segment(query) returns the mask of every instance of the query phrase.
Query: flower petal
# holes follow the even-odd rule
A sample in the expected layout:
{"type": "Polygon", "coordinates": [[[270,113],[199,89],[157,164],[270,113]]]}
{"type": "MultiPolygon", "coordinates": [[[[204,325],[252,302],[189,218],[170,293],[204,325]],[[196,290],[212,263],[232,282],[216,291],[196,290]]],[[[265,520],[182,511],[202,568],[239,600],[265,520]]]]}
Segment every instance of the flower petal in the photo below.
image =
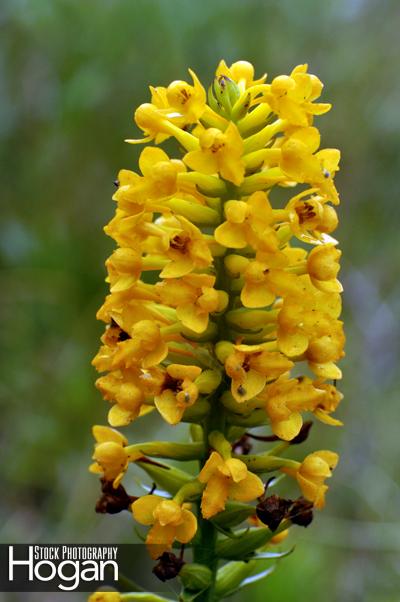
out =
{"type": "Polygon", "coordinates": [[[271,426],[274,434],[285,441],[290,441],[297,436],[301,429],[303,422],[302,418],[300,413],[296,412],[291,414],[289,418],[285,420],[271,421],[271,426]]]}
{"type": "Polygon", "coordinates": [[[139,414],[139,407],[134,410],[126,409],[115,403],[110,409],[108,413],[108,421],[111,426],[116,427],[125,426],[131,423],[139,414]]]}
{"type": "Polygon", "coordinates": [[[146,540],[150,556],[154,559],[157,559],[164,552],[170,549],[174,540],[176,529],[176,527],[172,525],[167,525],[163,526],[158,523],[155,523],[148,533],[146,540]]]}
{"type": "Polygon", "coordinates": [[[229,478],[217,473],[212,476],[209,480],[203,493],[201,507],[202,514],[204,518],[208,519],[221,511],[225,508],[225,504],[228,497],[228,493],[230,480],[229,478]]]}
{"type": "Polygon", "coordinates": [[[259,477],[253,473],[248,472],[247,476],[243,480],[238,483],[232,483],[229,488],[229,497],[234,500],[244,502],[248,502],[253,500],[263,495],[264,491],[264,487],[263,483],[259,477]]]}
{"type": "Polygon", "coordinates": [[[157,409],[166,422],[172,425],[175,425],[179,423],[181,419],[184,412],[184,408],[178,406],[174,393],[170,390],[166,389],[168,390],[163,391],[161,395],[155,396],[154,401],[157,409]]]}
{"type": "Polygon", "coordinates": [[[94,437],[98,443],[100,443],[112,441],[121,445],[127,445],[128,441],[124,435],[113,429],[107,426],[95,425],[92,430],[94,437]]]}
{"type": "Polygon", "coordinates": [[[144,525],[149,525],[153,524],[155,520],[153,514],[156,508],[165,498],[156,495],[150,494],[141,497],[134,501],[131,507],[132,513],[136,521],[144,525]]]}
{"type": "Polygon", "coordinates": [[[203,483],[206,483],[217,470],[221,465],[222,467],[224,463],[223,459],[219,453],[214,450],[210,455],[198,476],[198,480],[203,483]]]}
{"type": "Polygon", "coordinates": [[[242,290],[241,295],[241,300],[244,306],[248,308],[258,308],[268,306],[275,300],[275,295],[270,290],[265,283],[252,283],[246,282],[242,290]]]}
{"type": "Polygon", "coordinates": [[[175,537],[180,543],[187,543],[193,538],[196,533],[197,529],[197,520],[194,514],[190,511],[186,509],[183,509],[182,512],[183,523],[177,526],[176,530],[175,537]]]}

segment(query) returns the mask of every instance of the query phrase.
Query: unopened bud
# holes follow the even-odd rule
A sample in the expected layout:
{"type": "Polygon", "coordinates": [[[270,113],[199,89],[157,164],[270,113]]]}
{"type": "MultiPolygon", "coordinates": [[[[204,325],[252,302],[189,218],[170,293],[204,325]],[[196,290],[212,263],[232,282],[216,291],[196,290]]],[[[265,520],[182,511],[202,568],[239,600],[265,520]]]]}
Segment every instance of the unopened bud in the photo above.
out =
{"type": "Polygon", "coordinates": [[[211,570],[206,566],[201,564],[195,563],[190,564],[185,564],[182,568],[179,575],[180,579],[182,583],[188,590],[195,591],[201,591],[209,587],[212,581],[212,575],[211,570]]]}

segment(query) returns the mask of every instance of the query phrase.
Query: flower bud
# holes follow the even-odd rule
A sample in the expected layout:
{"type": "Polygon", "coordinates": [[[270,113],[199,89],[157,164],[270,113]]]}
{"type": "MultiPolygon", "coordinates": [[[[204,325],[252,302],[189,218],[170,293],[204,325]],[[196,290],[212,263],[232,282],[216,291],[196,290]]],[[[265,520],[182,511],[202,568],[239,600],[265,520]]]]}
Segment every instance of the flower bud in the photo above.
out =
{"type": "Polygon", "coordinates": [[[232,592],[236,590],[242,581],[244,579],[255,569],[255,561],[246,562],[240,561],[235,562],[230,562],[226,564],[218,570],[216,584],[216,593],[218,598],[224,598],[232,592]]]}
{"type": "Polygon", "coordinates": [[[221,372],[214,370],[204,370],[200,375],[200,376],[196,378],[194,382],[198,389],[200,393],[205,394],[209,394],[216,390],[219,385],[221,381],[221,372]]]}
{"type": "Polygon", "coordinates": [[[210,569],[206,566],[201,564],[195,563],[185,564],[182,568],[179,574],[180,579],[185,588],[192,591],[200,591],[205,589],[209,587],[211,583],[212,579],[212,574],[210,569]]]}
{"type": "Polygon", "coordinates": [[[341,253],[334,245],[327,244],[313,248],[309,255],[307,262],[308,271],[311,277],[317,280],[328,281],[336,278],[340,268],[339,261],[341,253]]]}
{"type": "Polygon", "coordinates": [[[156,462],[142,460],[135,463],[139,466],[149,475],[152,480],[156,482],[159,486],[170,494],[175,495],[182,486],[191,481],[193,477],[187,473],[177,468],[160,464],[156,462]]]}

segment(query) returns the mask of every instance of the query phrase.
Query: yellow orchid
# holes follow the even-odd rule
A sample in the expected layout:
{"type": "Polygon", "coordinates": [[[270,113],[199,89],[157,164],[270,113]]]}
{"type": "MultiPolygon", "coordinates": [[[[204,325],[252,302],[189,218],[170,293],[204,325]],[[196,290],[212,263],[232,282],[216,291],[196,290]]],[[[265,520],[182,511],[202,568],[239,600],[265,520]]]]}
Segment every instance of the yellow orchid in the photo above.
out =
{"type": "Polygon", "coordinates": [[[179,279],[166,279],[157,285],[160,295],[161,301],[166,304],[177,309],[177,316],[184,326],[197,333],[201,333],[205,331],[209,322],[209,314],[221,311],[225,308],[228,300],[225,292],[214,289],[215,277],[207,274],[202,274],[192,273],[184,276],[179,279]]]}
{"type": "MultiPolygon", "coordinates": [[[[290,277],[283,270],[271,269],[268,264],[260,261],[250,261],[247,266],[244,272],[244,277],[245,283],[241,291],[240,299],[245,307],[266,307],[275,301],[276,293],[275,294],[276,286],[279,282],[282,286],[288,286],[290,277]]],[[[277,263],[281,262],[280,255],[277,259],[277,263]]]]}
{"type": "Polygon", "coordinates": [[[303,424],[301,412],[312,411],[322,402],[326,395],[325,391],[317,388],[309,378],[290,379],[283,377],[266,386],[264,393],[259,397],[266,400],[266,410],[270,420],[272,431],[281,439],[289,441],[298,435],[303,424]]]}
{"type": "Polygon", "coordinates": [[[333,418],[330,414],[335,411],[343,398],[343,394],[337,390],[336,386],[316,380],[314,384],[320,390],[324,391],[324,397],[319,401],[317,406],[313,411],[314,415],[323,423],[333,426],[342,426],[343,424],[340,420],[333,418]]]}
{"type": "Polygon", "coordinates": [[[304,354],[309,361],[310,367],[317,376],[327,378],[341,378],[341,372],[334,363],[343,357],[343,348],[345,340],[341,322],[337,320],[333,321],[328,314],[311,308],[305,311],[298,302],[285,302],[283,307],[278,317],[278,343],[280,351],[293,358],[304,354]]]}
{"type": "Polygon", "coordinates": [[[187,274],[195,269],[206,268],[212,263],[212,256],[206,240],[199,229],[188,220],[181,216],[171,216],[158,219],[152,250],[156,254],[163,254],[168,261],[162,270],[160,276],[163,278],[175,278],[183,276],[187,274]]]}
{"type": "Polygon", "coordinates": [[[190,510],[191,505],[186,503],[181,505],[173,500],[160,497],[152,494],[143,496],[134,502],[131,507],[134,518],[141,524],[152,526],[145,540],[152,558],[158,558],[164,552],[170,549],[175,539],[182,544],[187,543],[192,540],[197,530],[197,520],[194,514],[190,510]]]}
{"type": "Polygon", "coordinates": [[[109,401],[113,404],[108,414],[108,420],[111,425],[115,427],[122,426],[129,424],[144,412],[146,399],[151,400],[151,396],[157,393],[160,389],[162,381],[162,376],[158,371],[118,370],[110,372],[106,375],[99,378],[96,382],[96,386],[103,396],[105,400],[109,401]]]}
{"type": "Polygon", "coordinates": [[[168,346],[161,332],[160,326],[152,320],[140,320],[134,324],[127,337],[120,341],[113,347],[102,347],[92,363],[101,371],[108,369],[114,370],[123,368],[125,369],[139,367],[146,369],[158,364],[168,355],[168,346]]]}
{"type": "Polygon", "coordinates": [[[236,82],[241,90],[249,88],[264,83],[267,75],[263,75],[260,79],[254,80],[254,74],[255,72],[254,67],[249,61],[237,61],[232,63],[230,67],[227,66],[225,61],[221,59],[216,71],[216,77],[225,76],[236,82]]]}
{"type": "Polygon", "coordinates": [[[292,368],[293,363],[282,354],[278,352],[272,352],[268,350],[268,344],[250,345],[239,344],[234,346],[234,351],[227,358],[225,362],[225,370],[227,374],[231,379],[231,392],[236,401],[240,402],[244,402],[258,395],[264,388],[268,380],[272,380],[278,377],[292,368]]]}
{"type": "Polygon", "coordinates": [[[284,143],[281,148],[281,156],[280,167],[285,174],[291,179],[299,183],[307,183],[316,188],[328,199],[334,204],[339,204],[339,197],[333,182],[335,172],[339,170],[340,151],[336,149],[325,149],[315,152],[319,145],[319,135],[310,134],[310,130],[313,131],[317,128],[305,128],[299,130],[284,143]]]}
{"type": "Polygon", "coordinates": [[[294,235],[304,242],[314,244],[320,244],[324,239],[324,235],[329,234],[335,230],[338,224],[338,218],[335,209],[327,203],[325,198],[313,193],[318,189],[307,189],[292,198],[286,206],[289,216],[290,226],[293,231],[294,235]]]}
{"type": "Polygon", "coordinates": [[[225,179],[238,186],[243,181],[244,175],[244,164],[242,159],[243,149],[243,143],[239,132],[235,124],[232,121],[224,132],[216,128],[209,128],[204,130],[199,136],[200,146],[200,150],[194,150],[187,153],[184,157],[184,162],[192,169],[208,175],[219,173],[225,179]]]}
{"type": "MultiPolygon", "coordinates": [[[[328,451],[311,452],[302,462],[287,457],[285,451],[306,441],[311,422],[302,422],[308,412],[324,425],[341,426],[334,414],[343,396],[335,386],[342,373],[336,363],[344,356],[344,332],[340,319],[342,286],[337,279],[341,254],[332,235],[339,223],[335,206],[340,200],[333,181],[341,159],[338,149],[322,149],[320,131],[313,125],[314,117],[329,110],[330,104],[316,102],[322,91],[322,82],[303,65],[266,83],[266,76],[256,79],[252,63],[238,60],[229,66],[221,60],[208,91],[191,70],[192,82],[177,80],[163,86],[150,86],[151,99],[135,110],[135,121],[145,138],[126,141],[133,144],[151,142],[140,154],[136,171],[121,169],[115,184],[115,214],[104,230],[118,245],[106,262],[109,293],[96,316],[107,324],[93,365],[102,374],[95,385],[109,403],[108,424],[112,427],[126,426],[150,413],[160,415],[168,427],[190,421],[190,441],[137,441],[129,446],[126,437],[110,427],[94,426],[96,445],[90,470],[101,477],[101,511],[131,508],[134,519],[150,528],[146,540],[151,556],[159,560],[154,572],[162,578],[173,578],[179,571],[184,593],[216,602],[236,587],[253,569],[244,561],[277,540],[270,531],[286,517],[288,524],[306,526],[312,521],[312,507],[323,507],[327,480],[337,463],[338,455],[328,451]],[[282,470],[296,479],[305,497],[293,501],[274,495],[266,495],[260,475],[282,470]],[[155,483],[150,493],[136,500],[120,483],[131,461],[155,483]],[[194,565],[189,564],[182,548],[191,541],[194,565]],[[251,430],[268,424],[272,434],[258,435],[251,430]],[[276,508],[285,511],[269,524],[267,514],[276,508]],[[167,462],[192,462],[188,471],[167,462]],[[172,137],[168,152],[156,146],[172,137]],[[248,530],[239,525],[255,514],[248,530]],[[262,506],[268,529],[259,522],[262,506]],[[221,559],[234,560],[216,570],[221,559]],[[182,547],[179,558],[170,549],[182,547]],[[268,442],[282,440],[271,448],[268,442]],[[253,451],[252,439],[259,441],[253,451]],[[106,493],[113,501],[105,503],[106,493]]],[[[95,593],[89,602],[113,602],[147,594],[95,593]]]]}
{"type": "Polygon", "coordinates": [[[292,124],[298,126],[306,126],[311,123],[313,115],[320,115],[330,110],[331,105],[327,103],[313,103],[319,97],[322,91],[323,85],[319,79],[314,75],[307,73],[308,69],[308,65],[304,64],[296,66],[289,76],[284,75],[274,78],[268,90],[264,95],[272,110],[282,118],[287,120],[292,124]]]}
{"type": "Polygon", "coordinates": [[[324,245],[315,247],[310,253],[307,260],[307,268],[312,282],[316,287],[324,292],[331,293],[329,292],[337,293],[342,292],[343,289],[341,284],[336,277],[340,269],[339,261],[342,253],[332,244],[326,244],[324,245]]]}
{"type": "Polygon", "coordinates": [[[313,502],[315,507],[319,509],[323,508],[325,504],[325,495],[328,488],[324,481],[332,476],[332,472],[338,463],[339,457],[337,453],[325,450],[310,453],[299,466],[297,470],[283,467],[282,471],[296,478],[305,498],[313,502]]]}
{"type": "Polygon", "coordinates": [[[106,262],[106,266],[108,271],[108,276],[107,280],[110,284],[110,292],[116,292],[123,291],[130,288],[137,281],[141,274],[142,269],[141,260],[141,256],[136,250],[129,248],[117,248],[106,262]]]}
{"type": "Polygon", "coordinates": [[[164,382],[161,386],[161,392],[154,397],[155,406],[162,416],[169,424],[174,425],[179,423],[186,409],[194,404],[198,397],[199,391],[194,381],[201,373],[201,368],[197,366],[170,364],[167,368],[164,382]]]}
{"type": "Polygon", "coordinates": [[[193,86],[179,80],[173,81],[166,90],[166,97],[169,105],[185,118],[185,124],[194,123],[198,121],[204,113],[206,106],[206,94],[204,89],[195,73],[189,68],[189,72],[193,80],[193,86]]]}
{"type": "Polygon", "coordinates": [[[113,481],[114,488],[118,487],[128,467],[129,461],[129,456],[124,449],[128,443],[127,439],[119,432],[111,428],[103,426],[93,426],[93,435],[96,441],[93,457],[95,461],[90,467],[91,472],[103,475],[106,480],[113,481]]]}
{"type": "Polygon", "coordinates": [[[142,177],[126,170],[121,170],[118,175],[118,181],[119,187],[113,197],[117,202],[119,208],[125,211],[130,215],[134,215],[145,209],[156,210],[162,208],[161,198],[173,195],[178,190],[177,179],[178,174],[186,171],[185,165],[182,161],[170,158],[162,149],[153,147],[146,147],[142,152],[139,159],[139,166],[143,175],[142,177]]]}
{"type": "Polygon", "coordinates": [[[240,460],[235,458],[230,458],[224,459],[218,452],[213,451],[201,471],[198,478],[201,483],[207,483],[202,497],[201,508],[202,514],[204,518],[210,518],[224,509],[228,498],[234,500],[242,502],[248,502],[253,500],[262,495],[264,491],[264,486],[260,478],[256,475],[248,471],[246,464],[240,460]]]}
{"type": "Polygon", "coordinates": [[[274,221],[272,208],[267,196],[264,192],[259,191],[254,193],[245,201],[230,200],[225,203],[224,210],[226,221],[216,228],[214,235],[217,242],[225,247],[237,249],[244,248],[248,245],[251,245],[259,251],[263,251],[269,253],[274,253],[278,248],[278,240],[277,235],[272,226],[274,221]]]}

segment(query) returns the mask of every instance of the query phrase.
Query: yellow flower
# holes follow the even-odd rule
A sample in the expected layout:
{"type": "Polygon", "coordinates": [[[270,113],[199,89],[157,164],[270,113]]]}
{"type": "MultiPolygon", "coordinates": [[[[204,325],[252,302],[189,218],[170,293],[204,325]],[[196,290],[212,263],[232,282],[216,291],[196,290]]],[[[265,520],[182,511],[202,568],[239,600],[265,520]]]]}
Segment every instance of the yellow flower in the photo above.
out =
{"type": "Polygon", "coordinates": [[[135,250],[131,248],[117,248],[106,262],[106,266],[108,271],[108,276],[107,280],[110,284],[110,292],[116,292],[123,291],[128,289],[135,284],[141,274],[141,255],[135,250]]]}
{"type": "Polygon", "coordinates": [[[244,178],[244,165],[242,160],[243,148],[243,143],[236,125],[231,121],[225,132],[221,132],[218,128],[209,128],[204,130],[200,135],[200,150],[191,151],[184,156],[184,162],[192,169],[208,175],[219,173],[225,179],[239,186],[244,178]]]}
{"type": "Polygon", "coordinates": [[[160,330],[160,326],[151,320],[141,320],[134,324],[130,333],[131,337],[118,343],[117,347],[112,357],[111,369],[126,368],[140,366],[145,369],[155,366],[164,360],[168,353],[168,346],[164,339],[160,330]]]}
{"type": "Polygon", "coordinates": [[[257,80],[254,80],[254,67],[250,62],[242,60],[232,63],[230,67],[227,66],[224,60],[221,60],[216,71],[216,76],[226,76],[236,82],[241,89],[246,89],[263,83],[266,78],[266,74],[257,80]]]}
{"type": "Polygon", "coordinates": [[[201,368],[197,366],[174,364],[170,364],[167,368],[164,382],[161,386],[161,393],[155,396],[154,401],[157,409],[165,420],[170,424],[174,425],[180,422],[185,410],[196,402],[199,392],[197,386],[193,381],[201,374],[201,368]]]}
{"type": "Polygon", "coordinates": [[[295,358],[303,355],[308,360],[310,367],[319,378],[341,378],[341,372],[334,363],[344,356],[343,348],[345,340],[342,322],[336,319],[340,312],[341,304],[339,295],[335,293],[326,294],[314,289],[314,294],[306,285],[303,297],[287,297],[284,301],[278,316],[278,327],[277,334],[279,350],[287,356],[295,358]]]}
{"type": "Polygon", "coordinates": [[[333,470],[337,465],[339,458],[338,454],[330,451],[323,450],[309,454],[303,461],[297,470],[285,468],[280,470],[296,478],[305,498],[313,502],[315,507],[319,509],[323,508],[325,504],[325,494],[329,487],[325,483],[325,479],[330,478],[333,470]]]}
{"type": "Polygon", "coordinates": [[[264,491],[264,487],[260,478],[256,475],[248,471],[247,466],[241,460],[233,458],[224,459],[218,452],[213,451],[201,471],[198,478],[201,483],[206,483],[206,487],[203,493],[201,507],[203,518],[210,518],[225,508],[225,504],[228,498],[234,500],[242,502],[248,502],[253,500],[262,495],[264,491]]]}
{"type": "Polygon", "coordinates": [[[312,411],[320,404],[325,397],[326,393],[322,390],[317,388],[310,379],[306,378],[290,379],[283,377],[268,385],[261,397],[266,399],[266,410],[270,419],[271,427],[275,435],[284,440],[289,441],[296,437],[300,431],[303,424],[301,412],[312,411]]]}
{"type": "Polygon", "coordinates": [[[149,371],[144,372],[137,370],[118,370],[110,372],[106,375],[99,378],[96,382],[96,386],[102,394],[104,398],[114,404],[109,411],[108,416],[108,421],[110,425],[115,427],[128,425],[141,414],[145,405],[146,399],[150,400],[151,396],[159,392],[162,381],[162,376],[156,371],[151,372],[149,371]]]}
{"type": "Polygon", "coordinates": [[[101,592],[96,592],[89,596],[88,601],[89,602],[122,602],[122,598],[120,594],[117,592],[113,592],[99,591],[101,592]]]}
{"type": "Polygon", "coordinates": [[[282,374],[289,370],[293,367],[293,363],[281,353],[268,351],[268,345],[260,344],[258,345],[234,345],[234,352],[229,355],[225,362],[225,369],[227,374],[231,379],[231,391],[234,398],[239,402],[244,402],[258,395],[264,388],[267,381],[277,378],[282,374]]]}
{"type": "Polygon", "coordinates": [[[218,243],[229,248],[239,249],[250,245],[257,250],[272,253],[278,249],[278,239],[275,231],[271,226],[273,223],[273,212],[267,196],[264,192],[258,191],[251,195],[247,201],[231,200],[226,202],[224,206],[226,221],[216,228],[214,236],[218,243]]]}
{"type": "Polygon", "coordinates": [[[150,555],[154,558],[158,558],[164,552],[171,548],[174,540],[176,540],[183,544],[188,543],[194,536],[197,530],[197,520],[194,514],[189,510],[190,504],[185,503],[180,505],[173,500],[163,498],[156,495],[146,495],[141,497],[133,503],[131,508],[134,518],[140,523],[144,525],[153,525],[148,534],[146,540],[150,555]]]}
{"type": "Polygon", "coordinates": [[[291,124],[299,126],[306,126],[311,123],[313,115],[320,115],[330,110],[331,105],[326,103],[313,103],[319,97],[322,91],[323,85],[317,77],[311,74],[307,73],[308,65],[304,64],[296,67],[289,76],[282,75],[274,78],[265,97],[274,112],[284,119],[288,120],[291,124]]]}
{"type": "Polygon", "coordinates": [[[207,243],[202,233],[198,228],[185,218],[180,216],[172,216],[159,219],[157,225],[160,232],[159,245],[154,247],[154,253],[162,253],[169,260],[167,264],[160,273],[161,278],[175,278],[183,276],[189,273],[195,269],[205,268],[209,267],[212,262],[212,256],[207,243]]]}
{"type": "Polygon", "coordinates": [[[182,161],[175,159],[170,159],[167,154],[162,149],[153,147],[146,147],[142,152],[139,159],[139,166],[142,173],[143,177],[126,170],[121,170],[118,175],[118,181],[119,187],[112,198],[118,202],[118,207],[131,215],[135,215],[145,209],[156,210],[162,208],[162,204],[158,201],[163,198],[175,194],[178,188],[177,181],[178,174],[186,171],[185,165],[182,161]]]}
{"type": "Polygon", "coordinates": [[[228,299],[225,292],[214,289],[215,277],[207,274],[201,274],[193,273],[184,276],[179,279],[167,279],[157,285],[162,302],[170,306],[177,308],[177,316],[184,326],[192,330],[197,333],[201,333],[205,331],[209,322],[209,314],[223,310],[227,303],[228,299]]]}
{"type": "Polygon", "coordinates": [[[274,259],[267,263],[255,260],[249,262],[243,274],[245,282],[241,292],[241,301],[244,306],[250,308],[257,308],[269,306],[274,302],[277,295],[287,294],[297,290],[297,277],[293,274],[288,273],[281,269],[275,269],[283,264],[287,263],[287,257],[282,253],[277,253],[274,259]]]}
{"type": "Polygon", "coordinates": [[[335,204],[339,204],[339,197],[333,182],[335,172],[339,170],[340,151],[336,149],[325,149],[315,152],[319,146],[320,137],[317,128],[302,128],[294,133],[281,147],[281,156],[280,167],[285,174],[298,183],[307,183],[318,189],[325,196],[335,204]]]}
{"type": "Polygon", "coordinates": [[[189,72],[192,77],[194,86],[190,85],[183,81],[178,80],[171,83],[166,90],[166,97],[169,104],[172,107],[181,115],[185,118],[185,123],[195,123],[200,119],[206,108],[206,94],[204,89],[196,75],[190,68],[189,72]]]}
{"type": "Polygon", "coordinates": [[[334,231],[338,224],[338,218],[335,209],[327,203],[325,198],[318,195],[312,194],[317,189],[308,189],[303,191],[291,199],[285,208],[289,213],[290,226],[293,232],[301,241],[312,244],[318,244],[323,239],[325,235],[334,231]]]}
{"type": "Polygon", "coordinates": [[[103,426],[94,426],[92,430],[96,442],[93,458],[95,461],[90,467],[90,471],[97,474],[102,474],[105,479],[113,482],[114,489],[118,487],[128,467],[129,461],[129,457],[124,448],[128,445],[128,440],[119,432],[111,428],[103,426]]]}
{"type": "Polygon", "coordinates": [[[327,293],[340,293],[343,289],[341,284],[336,278],[340,268],[339,261],[342,253],[332,244],[325,244],[314,248],[310,253],[307,260],[307,267],[312,283],[319,289],[327,293]]]}

